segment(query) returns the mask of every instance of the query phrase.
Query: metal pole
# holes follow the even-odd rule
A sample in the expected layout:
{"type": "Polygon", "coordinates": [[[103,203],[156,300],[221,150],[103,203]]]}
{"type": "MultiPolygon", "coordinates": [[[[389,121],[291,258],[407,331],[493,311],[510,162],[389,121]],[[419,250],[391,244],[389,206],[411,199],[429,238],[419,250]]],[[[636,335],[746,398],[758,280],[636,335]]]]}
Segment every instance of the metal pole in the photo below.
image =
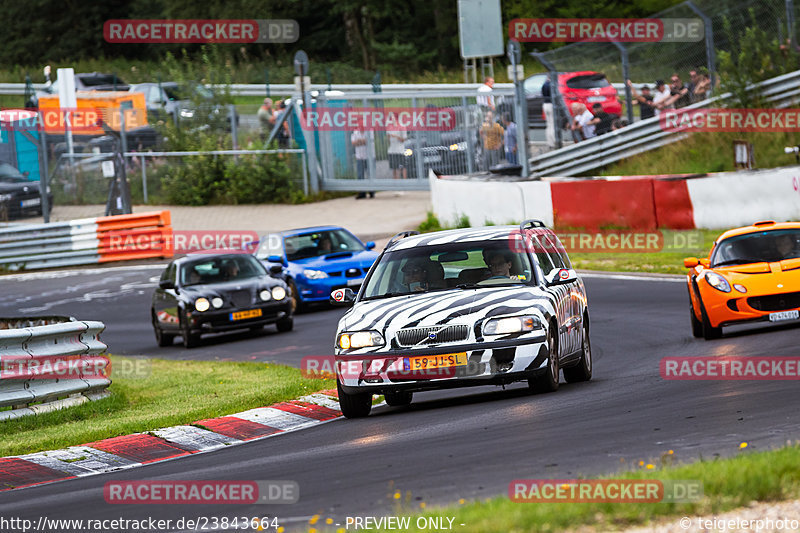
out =
{"type": "MultiPolygon", "coordinates": [[[[709,73],[710,84],[708,97],[713,95],[715,84],[716,54],[714,45],[712,20],[690,0],[685,4],[704,21],[705,42],[707,61],[707,66],[709,73]]],[[[790,2],[792,0],[786,0],[790,2]]]]}
{"type": "MultiPolygon", "coordinates": [[[[464,115],[464,119],[463,123],[464,127],[464,136],[466,144],[467,154],[467,172],[471,175],[474,171],[474,147],[472,144],[470,134],[470,125],[468,122],[470,115],[466,96],[462,96],[461,98],[464,115]]],[[[480,143],[480,135],[479,133],[478,138],[480,143]]]]}
{"type": "Polygon", "coordinates": [[[622,65],[622,72],[625,85],[626,111],[628,123],[633,125],[634,119],[632,97],[632,93],[631,88],[627,85],[627,81],[629,78],[629,59],[627,50],[624,45],[618,42],[612,42],[620,50],[622,65]]]}
{"type": "Polygon", "coordinates": [[[122,197],[122,206],[123,214],[132,214],[132,205],[129,184],[127,178],[127,161],[124,154],[127,153],[126,127],[125,118],[125,110],[120,108],[120,113],[121,119],[120,123],[121,157],[122,167],[120,177],[121,182],[119,190],[122,197]]]}
{"type": "Polygon", "coordinates": [[[510,41],[508,47],[508,54],[511,62],[515,88],[515,109],[517,129],[517,158],[521,167],[521,177],[529,177],[529,162],[527,156],[527,142],[526,138],[527,128],[527,102],[525,96],[522,82],[517,75],[516,68],[520,58],[520,44],[516,41],[510,41]]]}
{"type": "MultiPolygon", "coordinates": [[[[558,88],[558,74],[554,65],[544,57],[543,53],[537,52],[533,52],[529,54],[536,59],[549,71],[551,84],[551,97],[554,109],[555,128],[556,138],[556,148],[562,148],[561,122],[561,113],[569,121],[571,115],[558,88]]],[[[579,139],[576,132],[571,130],[573,139],[577,143],[579,139]]]]}
{"type": "Polygon", "coordinates": [[[787,21],[787,34],[790,41],[790,46],[794,47],[796,45],[795,32],[795,22],[793,0],[785,0],[785,5],[787,21]]]}
{"type": "MultiPolygon", "coordinates": [[[[416,156],[417,179],[427,179],[427,175],[425,175],[424,168],[424,156],[422,152],[422,147],[420,139],[420,132],[416,132],[414,136],[415,146],[414,144],[413,152],[416,156]]],[[[417,98],[412,96],[412,108],[417,109],[417,98]]]]}
{"type": "MultiPolygon", "coordinates": [[[[229,113],[231,126],[232,142],[232,146],[233,150],[238,150],[238,140],[236,118],[236,110],[234,104],[229,104],[229,113]]],[[[238,156],[234,156],[234,160],[238,162],[238,156]]]]}
{"type": "Polygon", "coordinates": [[[38,117],[40,129],[40,140],[39,144],[42,152],[42,166],[43,172],[40,178],[40,193],[42,200],[43,219],[44,223],[49,223],[50,219],[50,210],[52,206],[50,206],[48,190],[49,188],[49,176],[48,153],[47,138],[41,111],[40,110],[38,117]]]}
{"type": "Polygon", "coordinates": [[[145,157],[143,153],[141,156],[142,179],[143,195],[143,203],[148,205],[148,194],[147,187],[146,170],[146,166],[145,157]]]}
{"type": "MultiPolygon", "coordinates": [[[[366,179],[369,181],[373,181],[376,177],[376,153],[374,139],[374,133],[370,131],[363,131],[367,143],[365,147],[367,154],[367,174],[366,179]]],[[[362,102],[364,108],[367,108],[367,99],[363,97],[362,102]]],[[[375,86],[373,80],[373,90],[375,86]]],[[[378,85],[378,92],[378,93],[380,89],[378,85]]],[[[380,77],[378,73],[377,77],[380,77]]]]}
{"type": "Polygon", "coordinates": [[[309,192],[308,175],[306,160],[306,153],[301,154],[301,159],[303,180],[303,184],[304,192],[305,196],[308,196],[309,192]]]}

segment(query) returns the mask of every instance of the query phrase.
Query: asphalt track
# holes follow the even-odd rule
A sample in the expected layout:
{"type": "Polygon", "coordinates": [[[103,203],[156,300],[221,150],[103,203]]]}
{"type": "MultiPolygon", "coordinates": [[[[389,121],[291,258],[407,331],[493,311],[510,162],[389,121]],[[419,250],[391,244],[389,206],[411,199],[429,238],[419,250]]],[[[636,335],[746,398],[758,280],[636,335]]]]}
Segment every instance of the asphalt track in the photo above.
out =
{"type": "MultiPolygon", "coordinates": [[[[310,516],[331,517],[344,528],[346,516],[395,515],[399,509],[392,495],[396,490],[412,495],[407,509],[416,510],[422,500],[429,506],[507,494],[509,481],[521,478],[565,478],[613,473],[645,461],[656,462],[670,448],[679,462],[735,455],[746,440],[749,450],[769,449],[800,438],[800,417],[796,406],[797,384],[792,381],[666,381],[659,376],[659,360],[666,356],[734,355],[751,356],[798,356],[798,325],[745,328],[727,332],[719,341],[696,340],[690,335],[686,289],[682,282],[625,277],[615,279],[587,277],[594,355],[594,380],[585,384],[563,384],[555,394],[530,395],[525,386],[476,388],[418,394],[410,408],[379,407],[368,419],[335,421],[305,430],[231,448],[125,471],[0,493],[0,516],[36,519],[40,517],[82,519],[277,516],[287,530],[307,529],[310,516]],[[103,484],[109,480],[296,480],[300,487],[300,502],[284,506],[110,505],[103,501],[103,484]]],[[[108,327],[103,337],[113,353],[146,354],[159,357],[234,360],[272,360],[297,365],[303,356],[328,353],[340,310],[324,310],[297,316],[295,331],[287,334],[232,334],[210,340],[199,349],[186,351],[182,347],[156,348],[148,320],[148,304],[157,270],[140,267],[53,277],[0,279],[0,315],[68,314],[83,319],[102,319],[108,327]]],[[[469,523],[453,529],[469,531],[469,523]]]]}

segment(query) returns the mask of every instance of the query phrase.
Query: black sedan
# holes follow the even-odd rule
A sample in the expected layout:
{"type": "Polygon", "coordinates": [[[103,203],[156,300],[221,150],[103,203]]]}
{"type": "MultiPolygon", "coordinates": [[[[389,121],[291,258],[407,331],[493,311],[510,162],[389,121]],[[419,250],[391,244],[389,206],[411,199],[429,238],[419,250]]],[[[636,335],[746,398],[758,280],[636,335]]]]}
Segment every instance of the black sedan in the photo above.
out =
{"type": "Polygon", "coordinates": [[[293,326],[292,306],[287,286],[283,280],[272,277],[263,264],[249,254],[234,253],[218,255],[193,255],[174,260],[165,268],[152,299],[151,318],[158,346],[170,346],[176,335],[180,335],[186,348],[198,345],[201,334],[247,328],[260,331],[265,325],[274,323],[280,332],[290,331],[293,326]]]}
{"type": "MultiPolygon", "coordinates": [[[[6,220],[26,215],[41,215],[43,206],[40,191],[40,185],[38,181],[29,181],[27,177],[10,164],[6,163],[0,163],[0,220],[6,220]]],[[[52,194],[49,194],[50,203],[52,207],[52,194]]]]}

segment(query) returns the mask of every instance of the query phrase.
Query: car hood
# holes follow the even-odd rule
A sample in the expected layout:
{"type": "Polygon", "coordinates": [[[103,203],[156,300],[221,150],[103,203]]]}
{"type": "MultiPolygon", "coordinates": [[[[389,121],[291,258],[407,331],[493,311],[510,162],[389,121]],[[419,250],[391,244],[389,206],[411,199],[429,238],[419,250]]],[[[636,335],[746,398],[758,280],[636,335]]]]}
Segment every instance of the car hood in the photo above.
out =
{"type": "Polygon", "coordinates": [[[759,263],[748,265],[739,265],[731,267],[711,269],[715,272],[722,275],[732,284],[740,284],[747,288],[747,292],[742,296],[749,296],[761,294],[771,294],[783,292],[790,292],[800,287],[800,259],[791,259],[773,263],[759,263]]]}
{"type": "Polygon", "coordinates": [[[370,268],[378,256],[378,253],[370,250],[356,252],[337,252],[321,256],[312,257],[293,261],[290,262],[305,269],[321,270],[326,272],[337,271],[350,267],[365,268],[370,268]]]}
{"type": "Polygon", "coordinates": [[[11,193],[23,193],[38,192],[39,190],[38,183],[31,182],[23,183],[14,182],[0,181],[0,193],[8,194],[11,193]]]}
{"type": "Polygon", "coordinates": [[[382,332],[386,330],[390,323],[393,330],[408,327],[441,325],[450,323],[473,324],[478,320],[489,317],[519,313],[532,308],[538,309],[545,319],[553,314],[553,297],[539,288],[527,285],[523,287],[514,286],[473,289],[454,289],[359,302],[340,320],[339,331],[353,331],[374,329],[382,332]]]}
{"type": "Polygon", "coordinates": [[[242,290],[253,291],[262,288],[271,288],[278,285],[284,285],[282,281],[268,276],[254,278],[247,278],[240,280],[219,283],[205,284],[185,286],[180,288],[180,294],[190,298],[204,297],[228,294],[234,291],[242,290]]]}

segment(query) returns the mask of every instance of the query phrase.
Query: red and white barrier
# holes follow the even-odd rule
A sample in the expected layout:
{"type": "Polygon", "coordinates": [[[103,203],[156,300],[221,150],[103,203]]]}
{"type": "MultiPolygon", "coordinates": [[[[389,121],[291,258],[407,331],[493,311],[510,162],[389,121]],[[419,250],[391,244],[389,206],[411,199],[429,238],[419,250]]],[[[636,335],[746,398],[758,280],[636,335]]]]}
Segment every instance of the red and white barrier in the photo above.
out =
{"type": "Polygon", "coordinates": [[[446,176],[430,178],[434,213],[444,225],[452,225],[465,214],[474,227],[490,221],[496,224],[517,223],[525,219],[538,218],[550,227],[595,229],[611,227],[637,230],[710,228],[719,229],[748,225],[759,220],[800,220],[800,166],[757,171],[742,171],[702,175],[607,177],[590,179],[558,178],[541,181],[523,181],[475,180],[446,176]]]}

